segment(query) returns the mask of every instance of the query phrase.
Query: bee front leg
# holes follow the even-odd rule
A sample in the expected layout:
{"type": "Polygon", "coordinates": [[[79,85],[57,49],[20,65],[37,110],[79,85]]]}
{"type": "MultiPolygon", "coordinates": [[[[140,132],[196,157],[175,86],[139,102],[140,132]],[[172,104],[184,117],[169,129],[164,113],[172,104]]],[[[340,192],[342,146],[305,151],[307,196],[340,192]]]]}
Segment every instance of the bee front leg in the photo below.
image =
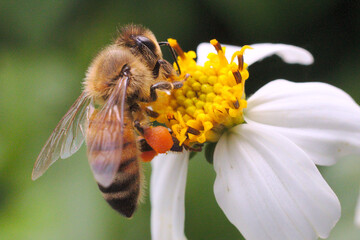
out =
{"type": "Polygon", "coordinates": [[[172,83],[170,82],[163,81],[161,82],[156,83],[152,85],[151,84],[150,91],[150,97],[149,101],[152,102],[156,101],[158,97],[156,90],[162,90],[164,91],[169,90],[167,91],[174,89],[174,87],[172,83]]]}
{"type": "Polygon", "coordinates": [[[148,108],[145,108],[145,112],[148,116],[154,118],[155,120],[158,116],[159,118],[159,113],[157,113],[157,112],[152,110],[148,108]]]}
{"type": "Polygon", "coordinates": [[[178,89],[182,87],[183,85],[183,81],[187,79],[189,77],[188,73],[185,77],[186,78],[182,81],[169,82],[165,81],[160,82],[153,84],[150,88],[150,102],[156,101],[158,96],[157,95],[156,90],[169,91],[174,89],[178,89]]]}

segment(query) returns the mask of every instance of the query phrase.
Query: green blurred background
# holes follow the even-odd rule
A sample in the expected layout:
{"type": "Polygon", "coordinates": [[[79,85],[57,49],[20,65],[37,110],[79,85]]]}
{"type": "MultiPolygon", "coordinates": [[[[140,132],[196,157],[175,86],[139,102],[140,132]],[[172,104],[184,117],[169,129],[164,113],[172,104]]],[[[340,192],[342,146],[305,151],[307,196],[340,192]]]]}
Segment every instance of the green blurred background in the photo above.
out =
{"type": "MultiPolygon", "coordinates": [[[[315,62],[312,66],[285,65],[275,56],[250,67],[250,76],[246,92],[251,93],[270,80],[282,77],[294,81],[320,81],[330,83],[343,89],[360,104],[360,63],[359,59],[360,9],[358,1],[303,0],[289,1],[212,0],[192,1],[137,1],[33,0],[1,0],[0,8],[0,239],[150,239],[150,206],[148,197],[131,220],[126,220],[110,208],[103,199],[94,181],[87,162],[85,147],[69,159],[57,162],[45,175],[35,182],[29,180],[33,164],[44,143],[60,119],[80,93],[85,72],[93,57],[114,38],[117,27],[130,23],[140,23],[150,28],[160,41],[171,37],[176,38],[185,50],[194,49],[201,42],[216,38],[223,43],[240,45],[263,42],[288,43],[306,48],[314,54],[315,62]]],[[[186,234],[189,239],[241,239],[239,232],[231,225],[217,205],[212,191],[215,174],[212,167],[199,155],[190,162],[186,194],[186,234]]],[[[334,166],[320,169],[327,181],[337,194],[342,204],[342,218],[332,232],[329,239],[360,239],[360,230],[353,226],[354,211],[360,182],[360,156],[345,158],[334,166]]],[[[144,164],[148,180],[151,170],[149,164],[144,164]]]]}

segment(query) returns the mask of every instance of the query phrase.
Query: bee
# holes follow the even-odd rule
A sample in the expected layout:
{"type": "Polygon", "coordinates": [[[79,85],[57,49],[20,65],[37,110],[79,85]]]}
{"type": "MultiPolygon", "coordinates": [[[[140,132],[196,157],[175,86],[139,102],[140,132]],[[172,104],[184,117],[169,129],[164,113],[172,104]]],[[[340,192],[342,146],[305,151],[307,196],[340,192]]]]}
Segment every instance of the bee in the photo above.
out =
{"type": "MultiPolygon", "coordinates": [[[[68,158],[77,151],[85,140],[87,147],[87,153],[90,166],[103,196],[110,206],[126,217],[132,216],[138,204],[141,194],[142,176],[140,162],[142,153],[156,152],[150,158],[157,153],[162,153],[172,149],[180,149],[174,143],[168,130],[164,127],[152,127],[149,120],[149,116],[156,117],[157,113],[147,109],[144,103],[155,101],[157,97],[156,90],[170,90],[182,87],[182,82],[168,79],[176,79],[177,73],[171,64],[163,59],[160,45],[151,31],[141,26],[135,25],[128,25],[123,28],[114,42],[99,53],[95,58],[88,69],[84,82],[84,89],[82,93],[60,121],[42,149],[35,163],[32,174],[33,181],[38,178],[59,158],[68,158]],[[159,138],[152,135],[157,134],[159,138]]],[[[172,52],[176,62],[173,49],[172,52]]]]}

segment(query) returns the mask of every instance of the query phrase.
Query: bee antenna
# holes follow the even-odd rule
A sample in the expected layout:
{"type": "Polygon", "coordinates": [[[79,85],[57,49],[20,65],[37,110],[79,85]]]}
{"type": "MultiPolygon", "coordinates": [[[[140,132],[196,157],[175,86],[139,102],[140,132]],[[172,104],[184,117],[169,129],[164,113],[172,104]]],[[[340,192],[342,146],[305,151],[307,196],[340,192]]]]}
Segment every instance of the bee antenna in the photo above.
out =
{"type": "Polygon", "coordinates": [[[175,51],[170,45],[168,42],[159,42],[159,46],[163,46],[164,45],[168,46],[171,54],[176,64],[178,69],[177,71],[180,76],[181,74],[181,70],[177,60],[176,52],[175,51]]]}

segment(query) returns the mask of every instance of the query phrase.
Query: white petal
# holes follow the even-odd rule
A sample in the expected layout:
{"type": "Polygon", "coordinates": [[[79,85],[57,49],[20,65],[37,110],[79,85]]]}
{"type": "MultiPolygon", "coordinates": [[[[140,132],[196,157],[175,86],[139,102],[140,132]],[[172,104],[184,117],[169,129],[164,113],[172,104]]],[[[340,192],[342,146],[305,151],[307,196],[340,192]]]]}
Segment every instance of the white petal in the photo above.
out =
{"type": "Polygon", "coordinates": [[[217,174],[214,187],[215,198],[229,220],[239,229],[247,240],[277,239],[314,239],[318,236],[324,238],[328,236],[330,231],[334,226],[340,217],[340,204],[335,194],[324,180],[314,164],[303,151],[285,137],[262,128],[258,128],[248,124],[241,124],[222,136],[216,147],[214,157],[214,167],[217,174]]]}
{"type": "Polygon", "coordinates": [[[156,157],[152,161],[151,188],[150,194],[151,200],[151,230],[152,240],[182,240],[186,239],[184,232],[184,221],[185,211],[184,207],[185,189],[189,156],[188,151],[183,153],[174,153],[162,154],[156,157]]]}
{"type": "MultiPolygon", "coordinates": [[[[310,52],[302,48],[296,46],[283,44],[262,43],[260,44],[255,44],[249,45],[254,49],[249,49],[245,51],[244,56],[244,62],[250,65],[265,58],[275,54],[282,58],[286,63],[290,63],[292,64],[296,63],[305,65],[312,64],[314,60],[310,52]]],[[[197,48],[197,64],[202,65],[208,60],[207,55],[211,52],[216,52],[213,46],[209,43],[201,43],[197,48]]],[[[229,45],[221,44],[226,47],[225,56],[230,60],[234,52],[240,50],[241,47],[229,45]]]]}
{"type": "Polygon", "coordinates": [[[360,191],[359,194],[356,207],[355,214],[354,222],[357,227],[360,228],[360,191]]]}
{"type": "Polygon", "coordinates": [[[250,123],[265,125],[287,137],[305,151],[316,164],[325,165],[330,165],[335,163],[338,158],[349,154],[360,153],[360,108],[348,94],[341,90],[328,84],[322,83],[295,83],[284,80],[279,80],[271,82],[264,86],[248,99],[248,106],[244,113],[246,121],[250,123]]]}

